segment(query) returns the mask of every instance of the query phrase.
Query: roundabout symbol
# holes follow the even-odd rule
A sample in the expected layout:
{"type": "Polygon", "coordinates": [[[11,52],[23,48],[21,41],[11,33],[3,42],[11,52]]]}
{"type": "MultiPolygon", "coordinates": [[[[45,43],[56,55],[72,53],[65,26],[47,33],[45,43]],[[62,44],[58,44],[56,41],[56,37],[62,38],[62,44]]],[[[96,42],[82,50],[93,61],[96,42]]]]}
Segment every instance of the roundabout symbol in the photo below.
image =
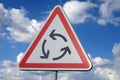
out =
{"type": "MultiPolygon", "coordinates": [[[[70,50],[69,46],[66,46],[62,48],[58,51],[63,52],[60,56],[56,57],[53,57],[52,60],[58,60],[62,58],[68,53],[70,55],[71,54],[71,50],[70,50]]],[[[67,41],[66,37],[61,34],[57,33],[55,33],[56,30],[55,29],[53,30],[52,31],[49,36],[51,39],[56,40],[57,40],[56,37],[59,37],[63,39],[65,43],[66,41],[67,43],[67,41]]],[[[45,51],[45,45],[47,41],[46,39],[45,39],[42,44],[42,50],[43,56],[40,56],[41,59],[48,59],[50,54],[50,50],[45,51]]]]}

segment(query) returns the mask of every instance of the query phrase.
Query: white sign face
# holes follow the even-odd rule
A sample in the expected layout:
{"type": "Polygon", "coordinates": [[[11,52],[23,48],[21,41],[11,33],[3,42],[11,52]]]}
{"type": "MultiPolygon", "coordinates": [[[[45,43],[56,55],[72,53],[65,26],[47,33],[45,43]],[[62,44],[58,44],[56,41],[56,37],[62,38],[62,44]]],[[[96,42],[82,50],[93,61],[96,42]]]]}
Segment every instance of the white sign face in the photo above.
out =
{"type": "Polygon", "coordinates": [[[60,6],[57,6],[53,11],[48,19],[46,23],[43,27],[43,28],[37,36],[26,52],[26,53],[19,65],[19,68],[25,70],[89,70],[91,68],[91,64],[88,58],[77,37],[70,24],[65,16],[65,15],[60,6]]]}
{"type": "Polygon", "coordinates": [[[78,54],[74,54],[76,53],[77,53],[77,52],[73,44],[72,43],[71,39],[70,39],[68,34],[67,34],[63,24],[62,23],[58,15],[57,14],[51,24],[47,30],[44,34],[41,40],[37,45],[30,56],[27,61],[27,63],[80,63],[80,62],[82,63],[81,59],[80,59],[78,54]],[[48,57],[47,55],[48,53],[48,57]]]}

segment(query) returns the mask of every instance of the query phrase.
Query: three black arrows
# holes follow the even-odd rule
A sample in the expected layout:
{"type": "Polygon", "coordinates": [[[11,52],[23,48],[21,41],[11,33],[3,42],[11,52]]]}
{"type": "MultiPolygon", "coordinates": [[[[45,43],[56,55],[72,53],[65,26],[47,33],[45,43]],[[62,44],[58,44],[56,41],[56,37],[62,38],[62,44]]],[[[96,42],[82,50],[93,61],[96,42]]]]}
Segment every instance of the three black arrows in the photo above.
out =
{"type": "MultiPolygon", "coordinates": [[[[51,60],[58,60],[65,56],[66,53],[67,55],[67,52],[70,56],[71,52],[71,51],[69,47],[67,46],[66,46],[62,48],[61,47],[60,52],[63,52],[62,55],[58,56],[59,57],[55,57],[51,60]]],[[[53,30],[52,31],[49,36],[50,37],[54,40],[57,40],[56,37],[59,37],[63,39],[65,43],[66,41],[67,43],[67,41],[66,37],[60,34],[54,32],[57,31],[55,29],[53,30]]],[[[42,48],[43,56],[40,56],[41,59],[48,59],[50,52],[48,49],[46,53],[45,50],[45,45],[47,40],[44,40],[42,46],[42,48]]]]}

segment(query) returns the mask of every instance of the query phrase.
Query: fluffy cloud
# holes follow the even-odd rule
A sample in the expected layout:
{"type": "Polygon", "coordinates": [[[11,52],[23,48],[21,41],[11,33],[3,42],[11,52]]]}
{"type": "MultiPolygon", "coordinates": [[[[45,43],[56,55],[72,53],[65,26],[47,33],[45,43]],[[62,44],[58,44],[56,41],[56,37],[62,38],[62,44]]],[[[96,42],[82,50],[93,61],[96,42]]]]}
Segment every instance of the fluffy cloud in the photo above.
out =
{"type": "Polygon", "coordinates": [[[48,70],[48,72],[42,71],[20,71],[18,68],[16,63],[8,60],[4,60],[6,61],[2,61],[0,64],[1,64],[0,67],[1,67],[0,70],[0,80],[46,80],[52,77],[52,76],[48,70]]]}
{"type": "MultiPolygon", "coordinates": [[[[90,57],[93,64],[93,69],[91,71],[85,72],[80,71],[76,72],[72,71],[71,72],[67,71],[59,71],[58,76],[58,80],[77,80],[75,79],[84,80],[89,80],[87,79],[91,80],[95,79],[100,80],[119,80],[120,78],[119,76],[120,74],[118,71],[119,71],[119,66],[116,66],[116,61],[115,62],[108,59],[104,59],[100,57],[96,57],[94,58],[89,54],[90,57]]],[[[1,66],[3,67],[0,70],[1,76],[0,76],[3,80],[7,80],[11,79],[22,80],[30,79],[39,80],[43,80],[52,79],[52,72],[46,71],[47,72],[41,71],[21,71],[16,67],[17,63],[7,60],[3,61],[1,66]],[[8,75],[6,78],[5,75],[8,75]],[[9,79],[8,78],[9,76],[9,79]]],[[[113,49],[112,50],[114,55],[116,55],[116,54],[115,53],[119,54],[119,51],[118,51],[120,47],[119,48],[119,43],[117,43],[113,45],[113,49]]],[[[17,62],[18,62],[22,59],[23,53],[21,52],[17,57],[17,62]]],[[[114,61],[115,60],[117,59],[118,56],[115,56],[115,57],[114,61]]],[[[117,62],[120,66],[119,61],[117,61],[117,62]]]]}
{"type": "MultiPolygon", "coordinates": [[[[102,2],[100,4],[94,3],[89,0],[85,1],[71,0],[72,1],[67,1],[64,5],[63,3],[63,8],[70,21],[74,24],[83,23],[88,19],[94,20],[97,21],[98,24],[105,25],[108,23],[110,23],[114,25],[119,25],[120,23],[120,16],[118,15],[120,12],[120,0],[102,0],[102,2]],[[97,10],[95,13],[91,12],[95,10],[95,8],[99,9],[97,13],[97,10]],[[98,16],[93,15],[95,14],[99,14],[98,16]]],[[[8,9],[4,7],[4,6],[1,2],[0,5],[0,31],[2,26],[3,27],[5,26],[6,33],[0,33],[0,37],[6,37],[6,38],[11,40],[11,39],[18,42],[30,42],[38,32],[40,30],[41,26],[44,22],[44,20],[40,21],[35,20],[37,19],[32,19],[28,18],[26,13],[25,9],[21,8],[22,9],[10,8],[8,9]]]]}
{"type": "MultiPolygon", "coordinates": [[[[114,66],[115,64],[114,68],[117,69],[117,74],[119,74],[120,76],[120,68],[119,70],[120,64],[119,65],[120,59],[120,43],[115,43],[113,48],[112,51],[115,57],[114,64],[115,62],[114,66]]],[[[120,80],[120,77],[119,78],[120,80]]]]}
{"type": "Polygon", "coordinates": [[[94,73],[98,75],[102,78],[106,80],[119,80],[120,78],[119,74],[120,76],[120,68],[119,70],[120,62],[119,64],[120,60],[119,57],[120,59],[120,43],[115,43],[113,46],[112,51],[114,56],[115,56],[113,61],[111,61],[107,59],[101,59],[103,58],[99,59],[98,60],[96,59],[94,57],[93,62],[96,62],[96,61],[97,60],[97,61],[98,62],[105,63],[104,65],[102,64],[104,66],[97,66],[94,71],[94,73]],[[107,67],[108,64],[112,64],[108,66],[107,67]]]}
{"type": "Polygon", "coordinates": [[[66,2],[63,7],[64,10],[69,19],[70,19],[71,23],[76,24],[85,22],[86,19],[91,17],[93,15],[87,12],[89,11],[89,10],[95,7],[96,7],[96,5],[88,1],[86,2],[81,2],[76,0],[73,0],[66,2]]]}
{"type": "MultiPolygon", "coordinates": [[[[8,37],[18,42],[30,42],[34,37],[40,29],[42,24],[43,24],[44,21],[40,21],[40,22],[35,19],[30,19],[27,17],[25,12],[27,12],[23,9],[17,9],[13,8],[9,9],[4,8],[4,6],[1,2],[0,5],[0,22],[1,20],[0,25],[1,26],[7,25],[8,27],[6,29],[8,32],[9,33],[11,34],[7,35],[7,37],[10,36],[8,37]]],[[[3,34],[2,32],[1,34],[3,34]]]]}
{"type": "Polygon", "coordinates": [[[0,3],[0,28],[3,24],[7,23],[8,19],[7,21],[8,15],[8,11],[4,8],[3,4],[0,3]]]}
{"type": "Polygon", "coordinates": [[[109,68],[105,68],[97,67],[95,71],[94,72],[94,73],[99,75],[99,77],[100,75],[102,79],[103,78],[105,80],[119,80],[120,78],[119,79],[119,74],[117,74],[117,71],[109,68]]]}
{"type": "Polygon", "coordinates": [[[113,0],[115,1],[111,0],[103,0],[105,1],[101,4],[100,5],[99,11],[101,16],[100,17],[97,22],[102,25],[107,25],[105,24],[110,23],[115,25],[119,25],[120,23],[120,16],[116,16],[116,14],[120,14],[120,7],[119,3],[120,5],[120,0],[113,0]]]}
{"type": "Polygon", "coordinates": [[[100,57],[96,57],[92,59],[92,61],[95,67],[96,66],[100,66],[107,65],[111,64],[111,61],[107,59],[104,59],[100,57]]]}
{"type": "MultiPolygon", "coordinates": [[[[112,51],[115,57],[115,61],[114,59],[115,63],[115,67],[118,68],[119,68],[120,64],[117,63],[120,62],[120,43],[115,43],[113,48],[112,51]]],[[[120,71],[120,70],[119,69],[119,71],[120,71]]]]}
{"type": "Polygon", "coordinates": [[[82,2],[84,1],[81,2],[77,0],[73,0],[66,2],[63,6],[63,8],[66,13],[68,17],[71,22],[72,23],[74,24],[83,23],[87,20],[85,19],[91,19],[97,21],[98,24],[103,25],[107,25],[109,23],[115,25],[115,26],[120,25],[120,16],[117,14],[120,14],[120,7],[119,3],[120,5],[120,0],[113,0],[115,1],[111,0],[102,0],[101,4],[100,2],[99,4],[90,2],[90,0],[86,1],[82,2]],[[93,10],[93,9],[96,10],[93,8],[97,8],[99,12],[99,13],[96,11],[96,13],[92,14],[94,13],[89,12],[93,10]],[[94,16],[94,14],[100,14],[99,15],[101,16],[94,16]]]}
{"type": "Polygon", "coordinates": [[[112,50],[113,54],[117,57],[120,57],[120,43],[115,43],[113,49],[112,50]]]}
{"type": "MultiPolygon", "coordinates": [[[[91,56],[91,58],[93,65],[93,69],[91,71],[85,72],[77,71],[79,72],[70,71],[72,72],[66,71],[60,71],[58,74],[58,80],[74,80],[78,79],[83,80],[89,80],[87,79],[91,80],[95,79],[100,80],[118,80],[120,79],[119,75],[120,75],[118,71],[120,71],[118,70],[120,69],[115,67],[115,63],[114,62],[107,59],[104,59],[100,57],[98,57],[92,58],[91,56]],[[108,67],[108,64],[112,64],[110,65],[108,67]]],[[[43,80],[52,79],[52,72],[48,71],[20,71],[17,66],[17,63],[15,62],[13,62],[9,60],[4,60],[3,62],[2,60],[0,67],[1,67],[0,70],[0,79],[5,80],[12,80],[10,79],[17,80],[43,80]]],[[[23,57],[21,57],[23,54],[24,53],[20,53],[17,58],[18,63],[20,59],[21,58],[23,57]]],[[[115,58],[116,60],[116,57],[115,58]]],[[[119,65],[119,62],[118,63],[119,65]]]]}
{"type": "Polygon", "coordinates": [[[24,55],[23,51],[22,53],[21,51],[17,57],[17,62],[19,63],[24,55]]]}

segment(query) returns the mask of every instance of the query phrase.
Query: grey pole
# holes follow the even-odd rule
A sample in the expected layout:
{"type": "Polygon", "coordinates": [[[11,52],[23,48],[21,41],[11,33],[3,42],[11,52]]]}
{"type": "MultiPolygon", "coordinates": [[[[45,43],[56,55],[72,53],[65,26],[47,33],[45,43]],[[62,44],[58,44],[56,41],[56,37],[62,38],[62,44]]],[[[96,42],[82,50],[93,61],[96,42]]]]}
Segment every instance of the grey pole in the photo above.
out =
{"type": "Polygon", "coordinates": [[[57,80],[57,75],[58,71],[52,71],[52,72],[53,79],[51,80],[57,80]]]}

